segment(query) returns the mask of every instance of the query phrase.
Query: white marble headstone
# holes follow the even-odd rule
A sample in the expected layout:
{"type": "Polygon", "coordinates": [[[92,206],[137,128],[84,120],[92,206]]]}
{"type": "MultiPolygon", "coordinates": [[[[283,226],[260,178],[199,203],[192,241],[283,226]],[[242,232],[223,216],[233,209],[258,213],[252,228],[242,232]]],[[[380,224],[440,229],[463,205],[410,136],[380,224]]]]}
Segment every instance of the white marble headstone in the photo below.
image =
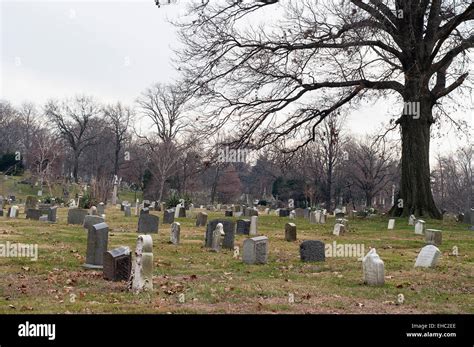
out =
{"type": "Polygon", "coordinates": [[[345,233],[345,226],[342,224],[338,224],[340,223],[336,224],[335,225],[333,231],[333,235],[339,236],[345,233]]]}
{"type": "Polygon", "coordinates": [[[395,225],[395,219],[389,219],[388,226],[388,230],[393,230],[395,225]]]}
{"type": "Polygon", "coordinates": [[[415,234],[422,235],[424,234],[425,228],[425,221],[421,220],[417,220],[415,224],[415,234]]]}
{"type": "Polygon", "coordinates": [[[428,245],[424,247],[423,247],[418,255],[415,263],[415,267],[423,267],[427,268],[436,266],[438,261],[441,254],[440,250],[435,246],[433,245],[428,245]]]}
{"type": "Polygon", "coordinates": [[[385,280],[384,273],[384,263],[376,252],[376,248],[372,248],[363,259],[362,263],[363,267],[364,283],[371,285],[383,285],[385,280]]]}

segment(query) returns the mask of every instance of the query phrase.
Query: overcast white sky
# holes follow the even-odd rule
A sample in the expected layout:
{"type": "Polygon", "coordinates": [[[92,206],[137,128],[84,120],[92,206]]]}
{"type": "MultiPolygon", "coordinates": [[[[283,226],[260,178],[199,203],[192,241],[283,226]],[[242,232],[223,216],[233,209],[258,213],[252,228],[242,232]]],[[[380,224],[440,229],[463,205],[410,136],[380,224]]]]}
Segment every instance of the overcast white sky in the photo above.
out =
{"type": "MultiPolygon", "coordinates": [[[[49,98],[69,97],[81,93],[95,96],[99,101],[106,102],[120,101],[131,104],[142,90],[155,82],[170,82],[177,76],[171,65],[172,47],[177,45],[174,29],[168,22],[166,18],[175,18],[184,13],[184,6],[180,4],[157,8],[152,0],[139,0],[120,2],[111,0],[99,1],[40,1],[0,0],[0,54],[1,58],[0,75],[0,98],[8,100],[17,105],[24,101],[32,101],[41,105],[49,98]]],[[[387,110],[395,111],[384,102],[363,109],[349,117],[350,130],[359,135],[379,129],[382,121],[388,122],[387,110]]],[[[457,147],[459,143],[466,144],[466,139],[447,132],[444,139],[433,143],[432,150],[448,151],[457,147]]],[[[472,115],[461,111],[455,118],[463,118],[473,124],[472,115]]],[[[472,107],[472,98],[465,103],[472,107]]]]}

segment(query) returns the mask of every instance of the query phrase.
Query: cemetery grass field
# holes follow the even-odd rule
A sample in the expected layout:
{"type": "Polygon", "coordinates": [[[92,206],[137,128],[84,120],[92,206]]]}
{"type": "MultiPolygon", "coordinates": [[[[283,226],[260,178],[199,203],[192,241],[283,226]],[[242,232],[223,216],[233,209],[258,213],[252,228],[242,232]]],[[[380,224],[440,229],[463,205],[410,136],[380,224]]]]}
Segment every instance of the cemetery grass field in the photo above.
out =
{"type": "MultiPolygon", "coordinates": [[[[169,244],[170,225],[160,225],[159,235],[153,235],[154,271],[154,292],[137,295],[128,292],[126,282],[107,282],[102,277],[102,272],[86,270],[81,267],[85,260],[87,233],[82,227],[66,225],[66,208],[59,209],[57,225],[26,220],[22,207],[19,219],[0,218],[0,242],[38,244],[38,262],[25,258],[0,258],[0,313],[145,313],[156,314],[179,313],[268,313],[362,313],[474,313],[474,232],[468,230],[465,224],[446,224],[441,221],[427,220],[427,228],[443,229],[442,257],[435,269],[414,269],[416,255],[424,245],[424,236],[416,235],[406,218],[397,219],[394,231],[387,231],[387,219],[379,217],[369,220],[350,220],[351,232],[339,237],[331,235],[335,217],[329,217],[326,225],[315,225],[302,218],[291,220],[297,225],[298,241],[289,243],[284,240],[284,226],[290,219],[263,215],[258,220],[259,234],[269,237],[269,262],[265,265],[245,265],[229,249],[215,254],[203,248],[205,227],[195,227],[195,220],[190,218],[177,219],[181,224],[181,244],[177,246],[169,244]],[[355,258],[327,258],[325,263],[302,263],[299,259],[299,243],[310,238],[326,242],[365,244],[365,254],[374,246],[385,264],[385,285],[381,287],[370,287],[362,284],[362,264],[355,258]],[[397,302],[397,294],[403,294],[406,300],[402,305],[397,302]],[[458,246],[459,256],[450,255],[454,246],[458,246]],[[180,293],[185,293],[185,302],[181,304],[178,300],[180,293]],[[294,303],[289,302],[289,293],[294,294],[294,303]]],[[[110,225],[109,249],[124,245],[134,250],[137,236],[136,230],[138,217],[125,218],[119,208],[108,207],[106,222],[110,225]]],[[[223,213],[207,212],[210,220],[223,217],[223,213]]],[[[245,236],[237,235],[235,245],[241,248],[245,236]]],[[[159,216],[162,223],[162,212],[150,212],[159,216]]]]}

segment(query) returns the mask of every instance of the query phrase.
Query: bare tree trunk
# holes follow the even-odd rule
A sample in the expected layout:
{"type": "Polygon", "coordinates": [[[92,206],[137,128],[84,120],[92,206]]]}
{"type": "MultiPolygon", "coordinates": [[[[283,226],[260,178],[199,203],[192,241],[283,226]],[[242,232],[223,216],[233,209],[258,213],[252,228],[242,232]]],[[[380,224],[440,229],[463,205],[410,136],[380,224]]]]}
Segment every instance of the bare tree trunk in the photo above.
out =
{"type": "MultiPolygon", "coordinates": [[[[402,140],[401,179],[399,196],[390,212],[391,216],[407,216],[414,214],[417,216],[428,216],[434,218],[441,219],[442,215],[437,208],[434,201],[431,189],[429,156],[430,142],[430,127],[433,121],[432,114],[432,102],[425,98],[420,99],[420,110],[419,119],[412,116],[403,116],[399,122],[401,126],[402,140]]],[[[410,100],[417,100],[415,97],[410,100]]]]}
{"type": "Polygon", "coordinates": [[[77,183],[78,183],[78,174],[79,158],[80,154],[76,151],[74,153],[73,173],[74,182],[77,183]]]}

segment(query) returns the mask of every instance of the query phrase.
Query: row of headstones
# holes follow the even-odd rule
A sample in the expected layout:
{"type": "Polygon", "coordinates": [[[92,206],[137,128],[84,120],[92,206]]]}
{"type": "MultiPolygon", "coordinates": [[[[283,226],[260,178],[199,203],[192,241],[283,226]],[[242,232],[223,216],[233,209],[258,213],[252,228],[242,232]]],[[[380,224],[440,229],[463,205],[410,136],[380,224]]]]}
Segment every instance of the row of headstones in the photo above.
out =
{"type": "MultiPolygon", "coordinates": [[[[268,238],[264,236],[257,237],[246,239],[243,244],[242,261],[247,264],[263,264],[267,263],[268,257],[268,238]]],[[[363,268],[364,282],[369,285],[383,285],[385,280],[384,271],[384,263],[373,248],[363,259],[363,268]]],[[[233,248],[233,243],[229,243],[227,236],[233,234],[230,232],[225,232],[224,224],[220,221],[212,221],[209,226],[206,235],[206,246],[216,252],[220,251],[221,245],[221,239],[224,238],[222,245],[229,249],[233,248]],[[208,232],[212,229],[212,233],[208,232]]],[[[314,240],[305,240],[300,245],[300,259],[304,262],[314,262],[325,261],[325,245],[322,241],[314,240]]],[[[435,267],[441,254],[439,249],[431,244],[422,248],[415,262],[415,267],[435,267]]],[[[285,229],[285,240],[290,241],[296,241],[296,227],[294,223],[287,223],[285,229]]],[[[228,228],[231,222],[227,222],[228,228]]]]}
{"type": "MultiPolygon", "coordinates": [[[[44,206],[37,209],[30,209],[32,208],[26,210],[26,219],[37,220],[47,222],[56,223],[57,213],[57,206],[49,207],[44,207],[44,206]]],[[[20,209],[17,205],[9,207],[5,217],[12,218],[18,218],[20,209]]],[[[0,216],[4,215],[3,209],[0,209],[0,216]]]]}
{"type": "MultiPolygon", "coordinates": [[[[442,241],[442,231],[435,229],[426,229],[426,223],[424,220],[418,219],[413,215],[410,215],[408,221],[408,225],[414,226],[414,233],[417,235],[425,235],[425,240],[427,244],[441,245],[442,241]]],[[[396,221],[395,219],[389,219],[387,229],[390,230],[394,230],[396,221]]]]}

